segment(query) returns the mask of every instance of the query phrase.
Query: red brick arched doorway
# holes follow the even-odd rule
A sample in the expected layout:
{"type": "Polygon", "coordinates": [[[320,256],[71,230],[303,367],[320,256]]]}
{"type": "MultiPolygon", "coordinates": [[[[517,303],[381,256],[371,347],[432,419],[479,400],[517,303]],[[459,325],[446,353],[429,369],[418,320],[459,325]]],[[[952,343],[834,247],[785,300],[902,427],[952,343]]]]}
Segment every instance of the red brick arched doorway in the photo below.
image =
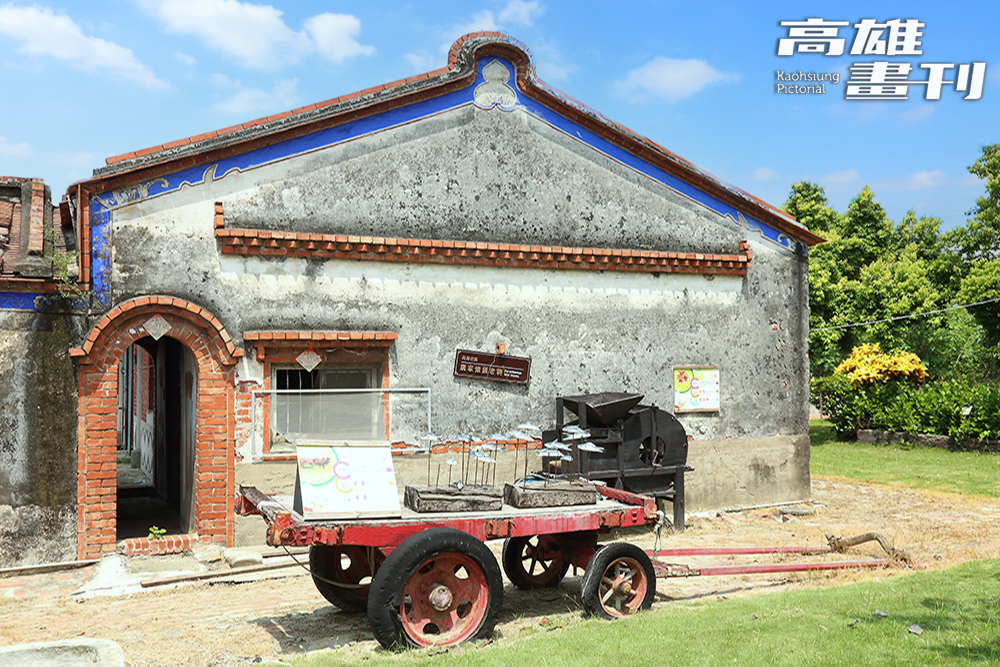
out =
{"type": "Polygon", "coordinates": [[[115,550],[117,535],[117,452],[118,366],[126,352],[134,342],[149,347],[152,342],[169,341],[179,362],[178,379],[182,399],[191,401],[184,409],[192,416],[187,435],[191,443],[187,474],[190,506],[185,515],[186,526],[201,539],[233,544],[234,452],[232,446],[233,367],[244,351],[237,349],[218,319],[206,310],[182,299],[160,296],[134,298],[113,308],[94,326],[82,347],[71,350],[71,355],[79,360],[78,496],[78,557],[85,560],[115,550]]]}

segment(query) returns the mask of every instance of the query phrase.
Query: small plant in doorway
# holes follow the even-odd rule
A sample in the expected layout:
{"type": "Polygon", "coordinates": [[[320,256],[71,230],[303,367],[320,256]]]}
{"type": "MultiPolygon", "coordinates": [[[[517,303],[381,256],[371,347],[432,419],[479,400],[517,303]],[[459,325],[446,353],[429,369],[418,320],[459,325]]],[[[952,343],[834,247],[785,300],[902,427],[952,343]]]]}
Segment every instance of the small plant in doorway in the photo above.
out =
{"type": "Polygon", "coordinates": [[[149,527],[148,538],[150,540],[158,540],[162,538],[166,534],[167,530],[154,525],[149,527]]]}

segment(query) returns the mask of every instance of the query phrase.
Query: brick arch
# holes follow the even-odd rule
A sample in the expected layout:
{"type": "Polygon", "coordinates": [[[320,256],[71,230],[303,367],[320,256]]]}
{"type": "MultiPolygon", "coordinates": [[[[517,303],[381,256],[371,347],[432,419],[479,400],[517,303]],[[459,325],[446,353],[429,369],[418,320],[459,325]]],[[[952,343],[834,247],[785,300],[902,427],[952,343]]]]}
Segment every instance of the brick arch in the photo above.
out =
{"type": "Polygon", "coordinates": [[[163,296],[143,296],[117,305],[98,321],[81,347],[72,349],[70,353],[79,363],[78,494],[78,555],[80,559],[92,558],[115,549],[117,524],[116,435],[118,388],[118,363],[131,344],[154,333],[177,340],[192,353],[198,368],[194,469],[194,525],[200,539],[232,544],[233,532],[234,452],[232,446],[233,375],[235,363],[242,354],[218,319],[205,309],[182,299],[163,296]]]}
{"type": "Polygon", "coordinates": [[[228,366],[234,364],[244,351],[237,348],[219,320],[207,310],[181,298],[162,296],[145,296],[132,299],[116,306],[103,316],[93,328],[82,346],[71,350],[71,356],[79,358],[81,364],[99,364],[107,361],[106,354],[114,352],[113,348],[120,347],[114,363],[125,349],[135,341],[150,334],[140,327],[156,315],[160,315],[171,325],[177,324],[177,334],[168,334],[186,344],[197,357],[200,351],[214,354],[221,365],[228,366]],[[202,336],[204,345],[200,345],[192,336],[202,336]],[[119,346],[122,340],[127,340],[123,347],[119,346]]]}

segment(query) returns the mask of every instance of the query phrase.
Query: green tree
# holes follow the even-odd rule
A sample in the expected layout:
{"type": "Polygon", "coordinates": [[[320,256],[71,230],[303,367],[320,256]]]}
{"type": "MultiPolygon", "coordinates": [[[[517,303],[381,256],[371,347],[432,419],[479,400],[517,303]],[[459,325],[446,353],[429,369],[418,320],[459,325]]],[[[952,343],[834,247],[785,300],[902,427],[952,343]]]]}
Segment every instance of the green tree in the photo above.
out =
{"type": "MultiPolygon", "coordinates": [[[[1000,298],[1000,144],[983,146],[981,155],[968,170],[985,181],[985,193],[977,199],[976,205],[969,213],[973,216],[964,227],[956,229],[945,236],[947,249],[958,261],[959,287],[952,300],[957,304],[970,304],[1000,298]]],[[[1000,373],[1000,302],[992,302],[970,308],[968,312],[978,326],[979,334],[976,338],[978,363],[973,372],[977,377],[995,380],[1000,373]]]]}
{"type": "Polygon", "coordinates": [[[965,227],[957,229],[950,233],[948,240],[970,268],[974,260],[991,260],[1000,257],[1000,143],[982,147],[982,156],[968,169],[971,173],[985,180],[986,194],[977,199],[976,206],[969,212],[972,217],[965,227]]]}
{"type": "Polygon", "coordinates": [[[840,215],[830,206],[822,186],[808,181],[793,183],[791,195],[782,208],[809,230],[822,235],[826,235],[839,229],[840,225],[840,215]]]}
{"type": "MultiPolygon", "coordinates": [[[[1000,299],[1000,259],[979,259],[972,262],[968,275],[963,279],[956,298],[959,303],[966,304],[976,303],[992,299],[1000,299]]],[[[1000,301],[995,301],[969,309],[973,316],[983,328],[987,345],[994,346],[1000,345],[1000,301]]]]}
{"type": "Polygon", "coordinates": [[[862,271],[890,250],[894,241],[893,226],[867,186],[852,200],[847,213],[842,216],[829,206],[822,188],[812,183],[795,183],[785,207],[789,212],[796,211],[810,224],[824,225],[828,241],[812,248],[810,252],[809,279],[810,283],[810,357],[814,374],[825,375],[830,373],[857,344],[871,341],[863,328],[832,328],[888,316],[879,297],[860,282],[862,271]]]}
{"type": "Polygon", "coordinates": [[[947,295],[949,299],[957,292],[962,275],[960,256],[954,250],[940,230],[941,220],[933,217],[917,217],[911,209],[894,229],[891,247],[894,252],[903,250],[912,245],[915,249],[916,257],[925,267],[929,278],[942,293],[947,295]]]}
{"type": "Polygon", "coordinates": [[[894,239],[894,229],[883,208],[874,200],[874,196],[869,187],[865,186],[859,195],[852,200],[843,219],[840,254],[842,260],[846,265],[844,269],[845,273],[854,279],[858,277],[862,268],[871,263],[892,249],[892,243],[894,239]]]}
{"type": "Polygon", "coordinates": [[[935,375],[940,374],[944,366],[951,362],[948,352],[950,348],[947,321],[942,313],[919,318],[891,319],[899,317],[939,310],[945,306],[947,299],[931,277],[929,262],[920,258],[916,244],[910,244],[899,252],[882,256],[861,269],[858,280],[852,281],[846,286],[855,321],[876,323],[858,329],[856,336],[860,342],[877,344],[886,350],[906,350],[916,353],[928,366],[935,375]]]}
{"type": "Polygon", "coordinates": [[[961,280],[960,260],[940,231],[941,220],[931,217],[918,218],[911,210],[897,226],[887,216],[867,186],[851,202],[846,214],[840,215],[828,207],[822,208],[826,200],[820,187],[794,185],[787,207],[809,212],[815,218],[838,221],[828,227],[828,241],[810,249],[810,359],[814,375],[828,375],[856,346],[874,342],[886,350],[910,349],[924,359],[935,377],[955,373],[958,358],[973,360],[969,345],[980,337],[968,335],[979,325],[969,319],[943,313],[917,318],[903,317],[942,309],[952,302],[961,280]],[[871,322],[862,326],[845,326],[871,322]]]}

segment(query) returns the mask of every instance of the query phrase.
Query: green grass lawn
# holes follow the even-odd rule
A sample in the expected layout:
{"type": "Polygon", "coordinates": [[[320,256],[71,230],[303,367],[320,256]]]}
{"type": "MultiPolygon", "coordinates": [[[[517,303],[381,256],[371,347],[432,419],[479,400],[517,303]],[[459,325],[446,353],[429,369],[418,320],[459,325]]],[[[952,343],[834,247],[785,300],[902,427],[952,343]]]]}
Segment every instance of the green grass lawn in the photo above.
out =
{"type": "Polygon", "coordinates": [[[909,447],[894,445],[878,445],[838,440],[829,422],[814,421],[810,423],[811,451],[811,474],[870,483],[879,483],[964,494],[1000,497],[1000,454],[951,451],[942,449],[909,447]]]}
{"type": "Polygon", "coordinates": [[[689,606],[674,602],[620,621],[578,620],[551,633],[539,626],[536,636],[485,646],[463,646],[430,657],[431,649],[394,654],[380,650],[363,654],[339,651],[293,662],[298,667],[433,664],[437,667],[466,666],[517,666],[624,665],[628,667],[703,665],[854,665],[988,665],[1000,663],[1000,561],[972,562],[949,570],[913,573],[888,580],[864,582],[830,589],[798,590],[724,601],[704,601],[689,606]],[[916,624],[922,634],[909,631],[916,624]]]}

